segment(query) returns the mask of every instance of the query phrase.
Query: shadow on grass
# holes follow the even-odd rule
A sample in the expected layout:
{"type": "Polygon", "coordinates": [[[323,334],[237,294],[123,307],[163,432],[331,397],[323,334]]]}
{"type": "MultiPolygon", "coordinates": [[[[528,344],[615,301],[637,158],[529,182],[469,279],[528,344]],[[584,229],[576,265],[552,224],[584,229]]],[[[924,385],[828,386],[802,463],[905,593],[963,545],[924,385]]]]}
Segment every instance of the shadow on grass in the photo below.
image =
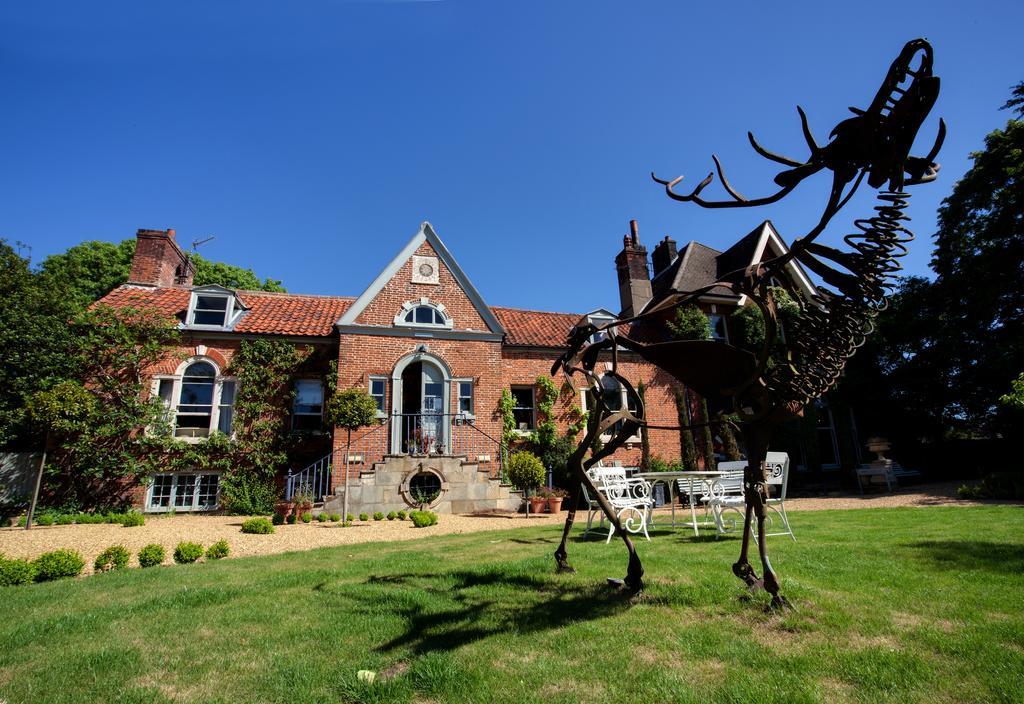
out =
{"type": "Polygon", "coordinates": [[[909,544],[908,547],[919,551],[940,567],[961,570],[982,570],[1012,574],[1024,573],[1024,545],[971,540],[944,540],[942,541],[922,541],[909,544]]]}
{"type": "Polygon", "coordinates": [[[404,633],[378,646],[379,653],[409,648],[416,655],[450,651],[487,638],[512,633],[521,636],[554,629],[576,622],[608,617],[629,608],[632,600],[621,592],[596,584],[572,584],[557,578],[514,573],[500,569],[482,568],[478,570],[465,570],[372,576],[363,583],[375,589],[361,594],[347,593],[345,598],[360,602],[367,611],[378,610],[383,600],[388,599],[390,610],[405,619],[404,633]]]}

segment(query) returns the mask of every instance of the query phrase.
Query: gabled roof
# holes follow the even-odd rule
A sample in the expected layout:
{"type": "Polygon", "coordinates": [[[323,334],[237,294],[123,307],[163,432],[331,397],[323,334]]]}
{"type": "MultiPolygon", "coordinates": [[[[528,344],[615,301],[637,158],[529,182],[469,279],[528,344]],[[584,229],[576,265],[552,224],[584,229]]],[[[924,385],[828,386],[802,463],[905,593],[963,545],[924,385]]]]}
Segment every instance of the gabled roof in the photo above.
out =
{"type": "Polygon", "coordinates": [[[355,325],[359,316],[424,242],[428,242],[451,273],[491,332],[498,334],[504,333],[503,327],[439,237],[429,222],[424,221],[417,232],[390,263],[386,266],[368,287],[340,317],[337,321],[338,326],[355,325]]]}
{"type": "MultiPolygon", "coordinates": [[[[693,241],[686,245],[671,265],[652,280],[653,302],[671,293],[693,291],[710,285],[721,280],[738,280],[748,266],[786,253],[788,248],[770,221],[766,220],[726,250],[722,252],[693,241]]],[[[786,268],[795,284],[809,294],[815,292],[815,287],[802,267],[795,261],[790,261],[786,268]]],[[[717,287],[708,293],[733,296],[732,292],[723,287],[717,287]]]]}
{"type": "MultiPolygon", "coordinates": [[[[232,333],[247,333],[310,336],[331,336],[335,322],[354,299],[350,297],[322,296],[222,289],[235,295],[249,311],[233,326],[232,333]]],[[[145,286],[123,285],[108,294],[97,303],[120,307],[138,306],[157,310],[172,318],[182,319],[187,312],[192,290],[211,290],[211,287],[181,288],[158,288],[145,286]]]]}

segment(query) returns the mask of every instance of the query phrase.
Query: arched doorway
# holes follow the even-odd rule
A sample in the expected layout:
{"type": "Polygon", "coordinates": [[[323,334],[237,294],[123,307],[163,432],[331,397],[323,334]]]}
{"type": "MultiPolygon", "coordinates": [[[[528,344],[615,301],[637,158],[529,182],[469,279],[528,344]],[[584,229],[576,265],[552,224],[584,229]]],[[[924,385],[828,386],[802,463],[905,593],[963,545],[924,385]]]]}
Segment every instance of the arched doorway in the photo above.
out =
{"type": "Polygon", "coordinates": [[[439,360],[425,353],[418,353],[402,359],[396,366],[392,376],[393,387],[392,454],[445,454],[447,447],[448,437],[448,405],[450,374],[446,366],[439,360]]]}

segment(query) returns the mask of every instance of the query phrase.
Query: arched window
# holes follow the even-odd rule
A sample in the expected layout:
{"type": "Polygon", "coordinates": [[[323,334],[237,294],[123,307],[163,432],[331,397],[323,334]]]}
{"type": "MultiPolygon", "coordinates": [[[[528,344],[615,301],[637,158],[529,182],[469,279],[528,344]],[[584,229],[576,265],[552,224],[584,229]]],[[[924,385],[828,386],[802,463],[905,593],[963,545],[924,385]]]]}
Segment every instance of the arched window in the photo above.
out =
{"type": "Polygon", "coordinates": [[[232,431],[233,409],[235,394],[235,381],[218,376],[217,368],[210,362],[200,359],[187,363],[177,377],[158,378],[154,380],[154,392],[167,408],[167,420],[177,438],[205,438],[214,430],[230,435],[232,431]]]}
{"type": "Polygon", "coordinates": [[[405,323],[421,325],[425,324],[430,325],[445,325],[445,318],[438,310],[428,305],[420,305],[407,312],[404,318],[405,323]]]}
{"type": "Polygon", "coordinates": [[[439,328],[453,328],[453,322],[442,304],[436,304],[429,301],[425,296],[416,301],[409,301],[404,304],[401,311],[394,318],[394,325],[439,328]]]}

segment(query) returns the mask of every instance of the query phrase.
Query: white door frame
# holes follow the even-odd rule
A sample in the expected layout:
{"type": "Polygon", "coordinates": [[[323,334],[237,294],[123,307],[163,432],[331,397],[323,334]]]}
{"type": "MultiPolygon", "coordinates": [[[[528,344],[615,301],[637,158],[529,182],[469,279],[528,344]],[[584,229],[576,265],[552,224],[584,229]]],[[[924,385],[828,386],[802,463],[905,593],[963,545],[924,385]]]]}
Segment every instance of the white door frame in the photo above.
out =
{"type": "MultiPolygon", "coordinates": [[[[442,378],[442,395],[443,405],[442,412],[445,416],[450,413],[450,403],[452,376],[450,368],[443,360],[427,352],[413,352],[403,357],[397,362],[391,375],[392,385],[391,426],[391,433],[390,450],[391,454],[402,454],[402,411],[403,393],[402,374],[409,365],[418,362],[423,362],[431,364],[440,370],[442,378]]],[[[421,375],[421,396],[423,380],[421,375]]]]}

